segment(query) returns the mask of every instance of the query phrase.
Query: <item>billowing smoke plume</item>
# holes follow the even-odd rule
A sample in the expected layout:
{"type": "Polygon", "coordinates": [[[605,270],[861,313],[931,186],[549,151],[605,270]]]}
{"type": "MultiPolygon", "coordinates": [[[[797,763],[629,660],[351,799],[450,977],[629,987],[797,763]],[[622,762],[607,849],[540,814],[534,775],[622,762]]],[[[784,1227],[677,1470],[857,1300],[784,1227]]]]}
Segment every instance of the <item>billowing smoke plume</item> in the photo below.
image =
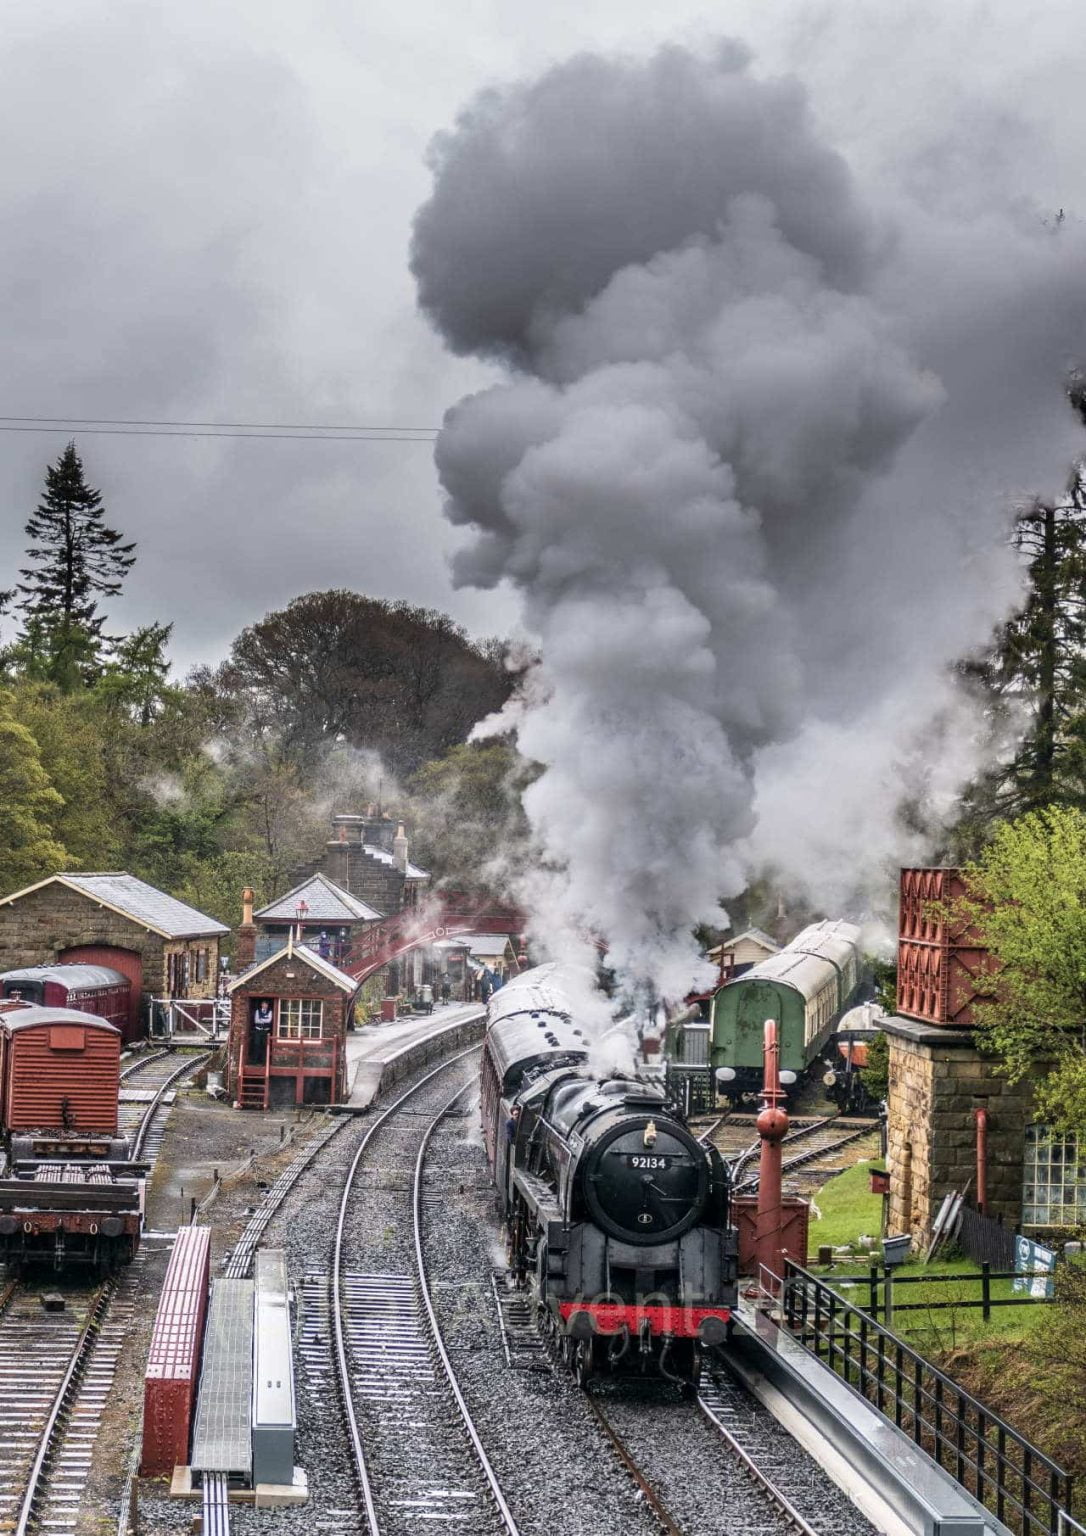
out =
{"type": "Polygon", "coordinates": [[[812,898],[855,903],[896,844],[895,814],[905,784],[944,801],[972,765],[975,746],[952,698],[947,663],[984,639],[1017,593],[1017,571],[1002,539],[1015,496],[1058,483],[1076,446],[1061,381],[1082,340],[1081,242],[1028,213],[971,205],[959,215],[942,187],[940,211],[862,201],[846,163],[816,137],[799,83],[758,80],[743,49],[731,43],[706,58],[673,47],[644,62],[578,57],[532,83],[483,94],[433,147],[434,194],[417,218],[413,259],[422,304],[453,349],[503,360],[511,378],[450,411],[436,451],[450,518],[478,535],[456,562],[458,582],[484,587],[513,582],[544,660],[500,723],[516,725],[522,750],[547,766],[524,800],[546,860],[530,891],[540,935],[559,953],[563,936],[599,932],[624,980],[680,996],[699,975],[692,926],[721,921],[721,904],[767,862],[812,898]]]}

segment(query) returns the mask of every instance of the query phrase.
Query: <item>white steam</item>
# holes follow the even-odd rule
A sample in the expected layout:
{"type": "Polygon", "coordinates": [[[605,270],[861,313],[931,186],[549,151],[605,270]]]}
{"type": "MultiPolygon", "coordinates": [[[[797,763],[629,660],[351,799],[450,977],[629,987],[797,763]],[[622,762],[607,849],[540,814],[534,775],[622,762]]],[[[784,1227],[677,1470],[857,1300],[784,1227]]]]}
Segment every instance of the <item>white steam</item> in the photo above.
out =
{"type": "Polygon", "coordinates": [[[866,210],[845,161],[817,139],[798,82],[758,80],[744,50],[730,43],[708,58],[672,47],[643,62],[579,57],[532,82],[481,96],[433,149],[434,195],[417,217],[413,261],[422,304],[454,349],[506,360],[511,379],[451,410],[436,451],[449,517],[477,534],[455,565],[460,583],[516,586],[543,660],[499,721],[546,770],[524,798],[544,864],[526,883],[536,939],[558,954],[586,953],[584,933],[600,934],[625,985],[677,997],[704,976],[690,929],[723,921],[721,905],[765,865],[835,913],[861,902],[903,845],[894,812],[907,789],[937,818],[975,762],[979,742],[948,682],[948,663],[983,641],[1015,597],[1019,575],[1003,541],[1014,497],[1058,485],[1077,444],[1061,384],[1083,347],[1082,236],[1001,205],[882,203],[866,210]]]}

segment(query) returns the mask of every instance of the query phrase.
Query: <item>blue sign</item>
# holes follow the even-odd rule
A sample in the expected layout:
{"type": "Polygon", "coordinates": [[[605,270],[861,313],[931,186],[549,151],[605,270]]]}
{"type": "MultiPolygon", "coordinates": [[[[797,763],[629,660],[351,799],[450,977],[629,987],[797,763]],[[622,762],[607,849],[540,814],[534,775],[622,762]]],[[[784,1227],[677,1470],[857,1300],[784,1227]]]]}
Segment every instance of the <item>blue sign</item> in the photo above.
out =
{"type": "Polygon", "coordinates": [[[1015,1240],[1015,1268],[1017,1276],[1013,1282],[1013,1291],[1039,1297],[1051,1297],[1053,1293],[1053,1278],[1056,1260],[1056,1253],[1019,1234],[1015,1240]]]}

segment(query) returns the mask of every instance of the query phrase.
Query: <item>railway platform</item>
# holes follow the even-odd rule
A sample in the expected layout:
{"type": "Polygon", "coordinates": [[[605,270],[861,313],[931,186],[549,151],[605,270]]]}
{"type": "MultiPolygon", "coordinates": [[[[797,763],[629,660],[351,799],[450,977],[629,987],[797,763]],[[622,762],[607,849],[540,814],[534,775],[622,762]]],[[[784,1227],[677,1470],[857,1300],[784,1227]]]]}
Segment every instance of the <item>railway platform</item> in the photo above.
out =
{"type": "Polygon", "coordinates": [[[466,1044],[473,1029],[481,1037],[485,1015],[483,1004],[438,1004],[431,1015],[399,1020],[393,1023],[367,1025],[346,1035],[348,1095],[344,1103],[332,1108],[351,1113],[361,1113],[367,1110],[383,1087],[427,1060],[462,1031],[466,1044]]]}
{"type": "Polygon", "coordinates": [[[801,1346],[777,1320],[763,1301],[741,1299],[737,1312],[738,1325],[728,1351],[728,1367],[848,1494],[877,1529],[889,1536],[1011,1536],[1010,1528],[976,1500],[946,1471],[920,1450],[908,1435],[861,1397],[832,1369],[801,1346]]]}

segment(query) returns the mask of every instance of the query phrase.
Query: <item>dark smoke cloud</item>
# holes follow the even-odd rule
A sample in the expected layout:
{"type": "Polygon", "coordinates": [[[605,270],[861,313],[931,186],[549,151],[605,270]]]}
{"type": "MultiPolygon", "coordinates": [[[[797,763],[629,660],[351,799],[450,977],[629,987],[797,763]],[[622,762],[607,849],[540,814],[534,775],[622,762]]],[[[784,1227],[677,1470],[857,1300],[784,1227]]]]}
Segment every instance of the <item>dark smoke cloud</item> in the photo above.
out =
{"type": "Polygon", "coordinates": [[[449,413],[436,456],[451,519],[478,534],[454,567],[460,583],[517,588],[544,660],[524,695],[501,719],[547,770],[525,797],[547,868],[530,891],[540,932],[558,951],[588,926],[603,934],[625,979],[677,995],[698,976],[690,928],[721,919],[720,903],[765,865],[830,908],[862,904],[893,856],[920,852],[902,840],[893,815],[905,787],[927,799],[936,820],[977,757],[975,731],[953,691],[947,664],[983,639],[1017,593],[1018,572],[1002,541],[1016,494],[1056,485],[1077,442],[1061,388],[1066,365],[1085,346],[1081,239],[997,202],[966,216],[896,196],[865,212],[844,162],[815,135],[798,83],[758,79],[744,50],[729,44],[704,57],[670,47],[646,62],[580,57],[532,82],[481,96],[434,149],[435,193],[416,219],[413,263],[423,304],[453,349],[504,355],[517,369],[510,382],[469,398],[449,413]]]}
{"type": "Polygon", "coordinates": [[[484,93],[461,115],[455,132],[439,136],[430,151],[436,191],[416,220],[412,264],[423,305],[454,350],[532,358],[548,340],[554,322],[594,297],[622,266],[644,262],[699,235],[712,238],[737,196],[754,191],[773,202],[784,238],[816,258],[833,284],[850,289],[866,266],[872,232],[855,203],[846,164],[811,133],[804,91],[794,79],[758,83],[747,73],[748,53],[740,44],[725,43],[706,59],[674,47],[619,70],[602,58],[583,54],[530,83],[484,93]]]}

